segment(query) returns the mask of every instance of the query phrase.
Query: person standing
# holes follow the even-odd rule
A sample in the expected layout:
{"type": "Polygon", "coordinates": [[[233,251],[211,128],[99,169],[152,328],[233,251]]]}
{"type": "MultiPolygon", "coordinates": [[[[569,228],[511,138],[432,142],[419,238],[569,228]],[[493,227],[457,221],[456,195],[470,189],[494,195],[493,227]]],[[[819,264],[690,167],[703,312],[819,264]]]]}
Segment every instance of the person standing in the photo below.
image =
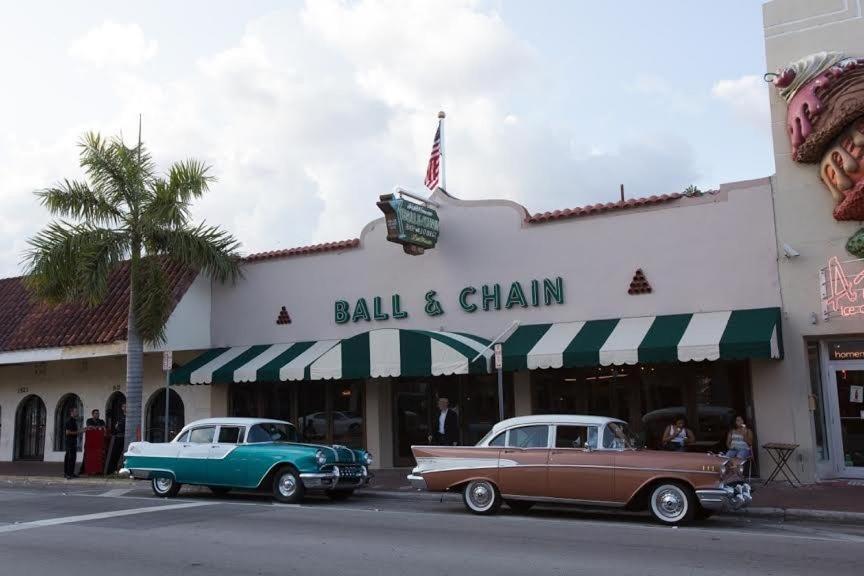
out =
{"type": "Polygon", "coordinates": [[[752,431],[748,429],[742,416],[735,417],[735,426],[727,433],[727,449],[726,456],[747,460],[752,454],[752,431]]]}
{"type": "Polygon", "coordinates": [[[113,419],[111,430],[110,429],[111,437],[109,443],[108,456],[106,460],[104,471],[106,475],[115,472],[119,467],[120,462],[124,447],[125,439],[126,415],[126,405],[125,402],[120,405],[120,414],[113,419]]]}
{"type": "Polygon", "coordinates": [[[106,425],[105,421],[100,418],[100,411],[94,408],[91,412],[91,417],[85,421],[85,441],[83,457],[79,470],[79,474],[85,474],[86,463],[92,460],[95,452],[101,452],[101,457],[96,461],[100,462],[99,470],[103,464],[102,460],[104,457],[104,432],[106,425]],[[94,436],[88,433],[94,430],[104,431],[99,436],[100,439],[97,446],[93,440],[94,436]]]}
{"type": "Polygon", "coordinates": [[[86,420],[85,424],[85,428],[88,430],[104,428],[106,427],[105,421],[100,418],[100,412],[97,408],[91,411],[91,417],[86,420]]]}
{"type": "Polygon", "coordinates": [[[70,410],[68,419],[65,421],[64,430],[65,451],[64,466],[64,478],[69,479],[77,477],[74,470],[77,457],[77,453],[78,437],[81,433],[78,424],[78,408],[74,407],[70,410]]]}
{"type": "Polygon", "coordinates": [[[430,443],[441,445],[449,446],[458,444],[459,434],[458,416],[455,411],[449,408],[449,399],[445,397],[441,397],[438,401],[439,412],[434,424],[434,433],[429,436],[430,443]]]}
{"type": "Polygon", "coordinates": [[[677,417],[673,423],[665,428],[662,440],[662,445],[665,450],[678,451],[685,451],[687,446],[695,441],[695,437],[693,433],[687,426],[686,418],[682,417],[677,417]]]}

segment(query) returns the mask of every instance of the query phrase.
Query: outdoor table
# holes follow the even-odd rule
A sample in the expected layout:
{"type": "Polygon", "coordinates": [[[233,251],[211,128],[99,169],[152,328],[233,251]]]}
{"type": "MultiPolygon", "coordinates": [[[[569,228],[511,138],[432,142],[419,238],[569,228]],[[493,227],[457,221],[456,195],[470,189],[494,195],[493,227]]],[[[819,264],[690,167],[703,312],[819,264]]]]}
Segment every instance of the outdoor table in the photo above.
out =
{"type": "Polygon", "coordinates": [[[801,485],[801,481],[797,477],[789,465],[789,460],[792,455],[799,446],[798,444],[775,443],[769,443],[762,446],[775,463],[775,467],[764,483],[763,485],[767,485],[776,479],[781,472],[791,486],[801,485]],[[792,478],[788,475],[791,474],[792,478]]]}

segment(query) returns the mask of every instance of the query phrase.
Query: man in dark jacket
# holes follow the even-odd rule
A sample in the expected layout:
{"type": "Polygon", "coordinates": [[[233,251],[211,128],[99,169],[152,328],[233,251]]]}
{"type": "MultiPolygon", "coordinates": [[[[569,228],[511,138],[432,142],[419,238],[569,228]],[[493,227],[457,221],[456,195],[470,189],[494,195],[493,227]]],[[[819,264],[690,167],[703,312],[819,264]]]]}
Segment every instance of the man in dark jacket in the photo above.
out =
{"type": "Polygon", "coordinates": [[[64,425],[64,442],[65,446],[64,471],[64,478],[69,479],[76,477],[74,470],[77,454],[78,438],[81,432],[78,423],[78,408],[74,407],[69,411],[69,416],[64,425]]]}
{"type": "Polygon", "coordinates": [[[433,421],[433,434],[429,436],[429,442],[439,445],[457,445],[459,440],[459,426],[457,413],[449,408],[449,398],[441,397],[438,401],[438,406],[439,410],[433,421]]]}

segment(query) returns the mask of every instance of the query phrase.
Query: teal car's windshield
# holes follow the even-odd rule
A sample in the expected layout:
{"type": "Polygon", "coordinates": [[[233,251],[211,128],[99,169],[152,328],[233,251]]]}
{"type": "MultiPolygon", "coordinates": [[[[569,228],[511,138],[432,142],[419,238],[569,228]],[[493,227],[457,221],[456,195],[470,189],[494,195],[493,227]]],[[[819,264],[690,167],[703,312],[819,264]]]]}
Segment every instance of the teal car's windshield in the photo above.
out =
{"type": "Polygon", "coordinates": [[[249,430],[246,441],[248,443],[283,442],[297,442],[297,434],[295,429],[291,424],[267,422],[253,425],[249,430]]]}

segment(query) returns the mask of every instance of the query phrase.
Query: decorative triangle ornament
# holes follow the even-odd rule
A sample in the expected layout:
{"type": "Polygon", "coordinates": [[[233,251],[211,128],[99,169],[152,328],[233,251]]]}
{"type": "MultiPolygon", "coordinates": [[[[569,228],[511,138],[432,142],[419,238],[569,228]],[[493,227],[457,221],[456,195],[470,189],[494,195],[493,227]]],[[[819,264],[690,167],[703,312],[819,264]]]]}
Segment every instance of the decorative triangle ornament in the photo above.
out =
{"type": "Polygon", "coordinates": [[[290,316],[287,311],[285,306],[282,306],[277,318],[276,322],[278,325],[282,325],[291,324],[291,320],[290,316]]]}
{"type": "Polygon", "coordinates": [[[628,291],[628,294],[632,295],[643,294],[647,294],[652,292],[652,288],[647,279],[642,269],[637,269],[630,284],[628,291]]]}

